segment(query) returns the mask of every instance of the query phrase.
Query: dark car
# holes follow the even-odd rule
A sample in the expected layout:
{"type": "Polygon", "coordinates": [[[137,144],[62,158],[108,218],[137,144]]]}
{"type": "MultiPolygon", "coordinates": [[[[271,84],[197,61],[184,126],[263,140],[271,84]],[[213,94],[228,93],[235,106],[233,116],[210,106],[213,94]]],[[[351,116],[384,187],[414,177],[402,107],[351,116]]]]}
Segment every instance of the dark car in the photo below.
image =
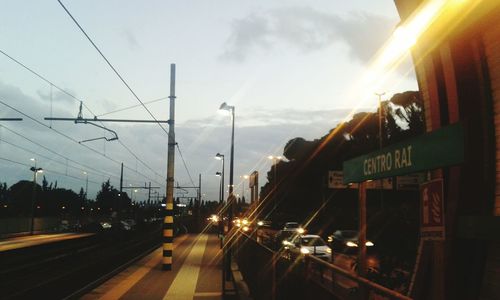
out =
{"type": "MultiPolygon", "coordinates": [[[[332,235],[328,236],[327,240],[330,245],[335,253],[354,254],[358,253],[358,231],[354,230],[336,230],[332,235]]],[[[365,244],[367,248],[367,252],[371,253],[374,251],[375,243],[371,239],[367,239],[365,244]]]]}

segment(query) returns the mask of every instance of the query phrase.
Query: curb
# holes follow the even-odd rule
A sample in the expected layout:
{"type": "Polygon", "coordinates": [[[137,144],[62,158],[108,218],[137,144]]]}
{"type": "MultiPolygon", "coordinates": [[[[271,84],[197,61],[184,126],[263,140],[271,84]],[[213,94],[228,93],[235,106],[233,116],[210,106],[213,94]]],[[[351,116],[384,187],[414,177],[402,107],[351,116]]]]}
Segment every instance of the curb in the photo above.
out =
{"type": "Polygon", "coordinates": [[[231,263],[231,268],[233,281],[235,290],[239,300],[252,300],[249,289],[245,281],[244,280],[242,275],[237,264],[233,259],[231,263]]]}

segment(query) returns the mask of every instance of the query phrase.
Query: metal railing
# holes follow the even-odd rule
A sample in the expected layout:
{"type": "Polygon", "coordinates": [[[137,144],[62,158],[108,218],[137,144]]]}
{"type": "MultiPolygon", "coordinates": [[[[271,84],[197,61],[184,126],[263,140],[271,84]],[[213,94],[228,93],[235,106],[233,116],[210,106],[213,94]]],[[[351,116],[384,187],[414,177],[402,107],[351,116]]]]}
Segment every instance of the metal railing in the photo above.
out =
{"type": "Polygon", "coordinates": [[[384,299],[412,300],[406,296],[360,276],[353,272],[327,262],[312,255],[304,255],[294,249],[290,249],[282,251],[275,251],[259,243],[254,239],[246,234],[241,232],[234,241],[234,255],[243,276],[250,290],[252,297],[256,299],[298,299],[302,298],[311,299],[384,299]]]}

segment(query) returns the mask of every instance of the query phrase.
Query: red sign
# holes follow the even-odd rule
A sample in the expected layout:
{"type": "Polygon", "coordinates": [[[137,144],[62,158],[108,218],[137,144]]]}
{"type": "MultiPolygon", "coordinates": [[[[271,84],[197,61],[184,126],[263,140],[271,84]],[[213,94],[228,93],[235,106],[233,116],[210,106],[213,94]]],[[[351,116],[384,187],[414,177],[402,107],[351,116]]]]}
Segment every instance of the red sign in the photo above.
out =
{"type": "Polygon", "coordinates": [[[424,239],[439,240],[443,240],[445,236],[444,233],[444,212],[443,189],[443,184],[442,179],[438,179],[423,183],[420,187],[421,211],[421,237],[424,239]]]}

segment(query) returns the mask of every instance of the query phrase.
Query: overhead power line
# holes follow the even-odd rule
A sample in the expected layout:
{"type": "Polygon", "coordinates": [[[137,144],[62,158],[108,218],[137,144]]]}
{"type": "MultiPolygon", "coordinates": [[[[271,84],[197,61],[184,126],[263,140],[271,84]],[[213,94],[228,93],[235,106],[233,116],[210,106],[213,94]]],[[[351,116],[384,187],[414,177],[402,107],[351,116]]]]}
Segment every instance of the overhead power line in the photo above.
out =
{"type": "MultiPolygon", "coordinates": [[[[17,59],[8,54],[4,51],[0,49],[0,53],[2,54],[40,79],[45,82],[49,84],[76,101],[83,104],[85,108],[91,115],[96,116],[92,110],[80,99],[64,89],[55,84],[51,81],[23,63],[17,59]]],[[[40,124],[51,129],[52,129],[60,134],[62,134],[50,126],[46,126],[45,124],[38,122],[40,124]]],[[[150,165],[146,165],[142,160],[140,162],[149,169],[151,169],[150,165]]],[[[166,98],[161,98],[151,101],[150,103],[157,101],[163,100],[166,98]]],[[[98,154],[102,155],[106,157],[102,152],[98,154]]],[[[127,149],[128,152],[131,152],[131,149],[127,149]]],[[[137,155],[133,154],[133,156],[137,158],[137,155]]],[[[11,109],[15,109],[12,106],[11,109]]],[[[96,150],[92,150],[95,152],[96,150]]],[[[158,120],[155,121],[158,122],[158,120]]],[[[85,146],[87,145],[82,145],[85,146]]]]}
{"type": "Polygon", "coordinates": [[[163,131],[168,134],[165,128],[161,125],[153,114],[146,106],[143,102],[132,89],[128,83],[124,79],[98,47],[78,22],[64,5],[60,0],[57,0],[62,7],[85,36],[88,40],[98,52],[117,76],[120,80],[127,88],[129,90],[136,100],[140,102],[140,103],[153,119],[158,122],[158,124],[163,131]]]}
{"type": "MultiPolygon", "coordinates": [[[[61,6],[66,12],[92,45],[112,70],[131,93],[134,97],[144,108],[149,114],[157,123],[162,130],[168,135],[170,135],[165,128],[161,125],[153,114],[146,106],[144,103],[137,95],[116,69],[107,58],[99,48],[90,37],[79,23],[73,16],[60,0],[57,0],[61,6]]],[[[194,187],[195,186],[194,182],[187,167],[183,158],[184,165],[192,183],[194,187]]],[[[182,152],[177,143],[178,150],[182,158],[182,152]]]]}
{"type": "MultiPolygon", "coordinates": [[[[82,178],[74,176],[67,174],[62,173],[57,171],[48,169],[44,167],[45,168],[42,168],[44,172],[53,173],[58,175],[67,177],[79,180],[80,181],[86,182],[87,180],[86,178],[82,178]]],[[[0,156],[0,160],[6,161],[12,163],[28,167],[33,167],[29,164],[26,163],[15,161],[7,158],[1,157],[0,156]]],[[[89,180],[87,181],[89,182],[98,185],[102,183],[100,183],[95,181],[89,180]]]]}
{"type": "MultiPolygon", "coordinates": [[[[98,115],[97,116],[97,117],[101,117],[107,115],[115,113],[120,112],[138,107],[142,106],[140,105],[142,104],[137,104],[135,105],[134,105],[122,108],[109,112],[98,115]]],[[[157,99],[146,102],[143,103],[145,104],[149,104],[161,101],[170,98],[168,97],[163,97],[158,99],[157,99]]]]}
{"type": "MultiPolygon", "coordinates": [[[[45,124],[39,121],[33,117],[10,105],[6,103],[0,98],[0,103],[19,113],[35,122],[40,125],[54,131],[55,132],[69,140],[95,153],[96,153],[117,164],[121,164],[122,163],[102,153],[95,149],[84,144],[79,143],[77,140],[65,134],[60,131],[45,124]]],[[[150,181],[158,183],[156,180],[150,178],[144,174],[127,166],[124,165],[124,167],[150,180],[150,181]]],[[[37,144],[41,147],[48,151],[52,151],[46,147],[38,143],[37,144]]],[[[2,127],[6,128],[5,126],[2,127]]]]}

